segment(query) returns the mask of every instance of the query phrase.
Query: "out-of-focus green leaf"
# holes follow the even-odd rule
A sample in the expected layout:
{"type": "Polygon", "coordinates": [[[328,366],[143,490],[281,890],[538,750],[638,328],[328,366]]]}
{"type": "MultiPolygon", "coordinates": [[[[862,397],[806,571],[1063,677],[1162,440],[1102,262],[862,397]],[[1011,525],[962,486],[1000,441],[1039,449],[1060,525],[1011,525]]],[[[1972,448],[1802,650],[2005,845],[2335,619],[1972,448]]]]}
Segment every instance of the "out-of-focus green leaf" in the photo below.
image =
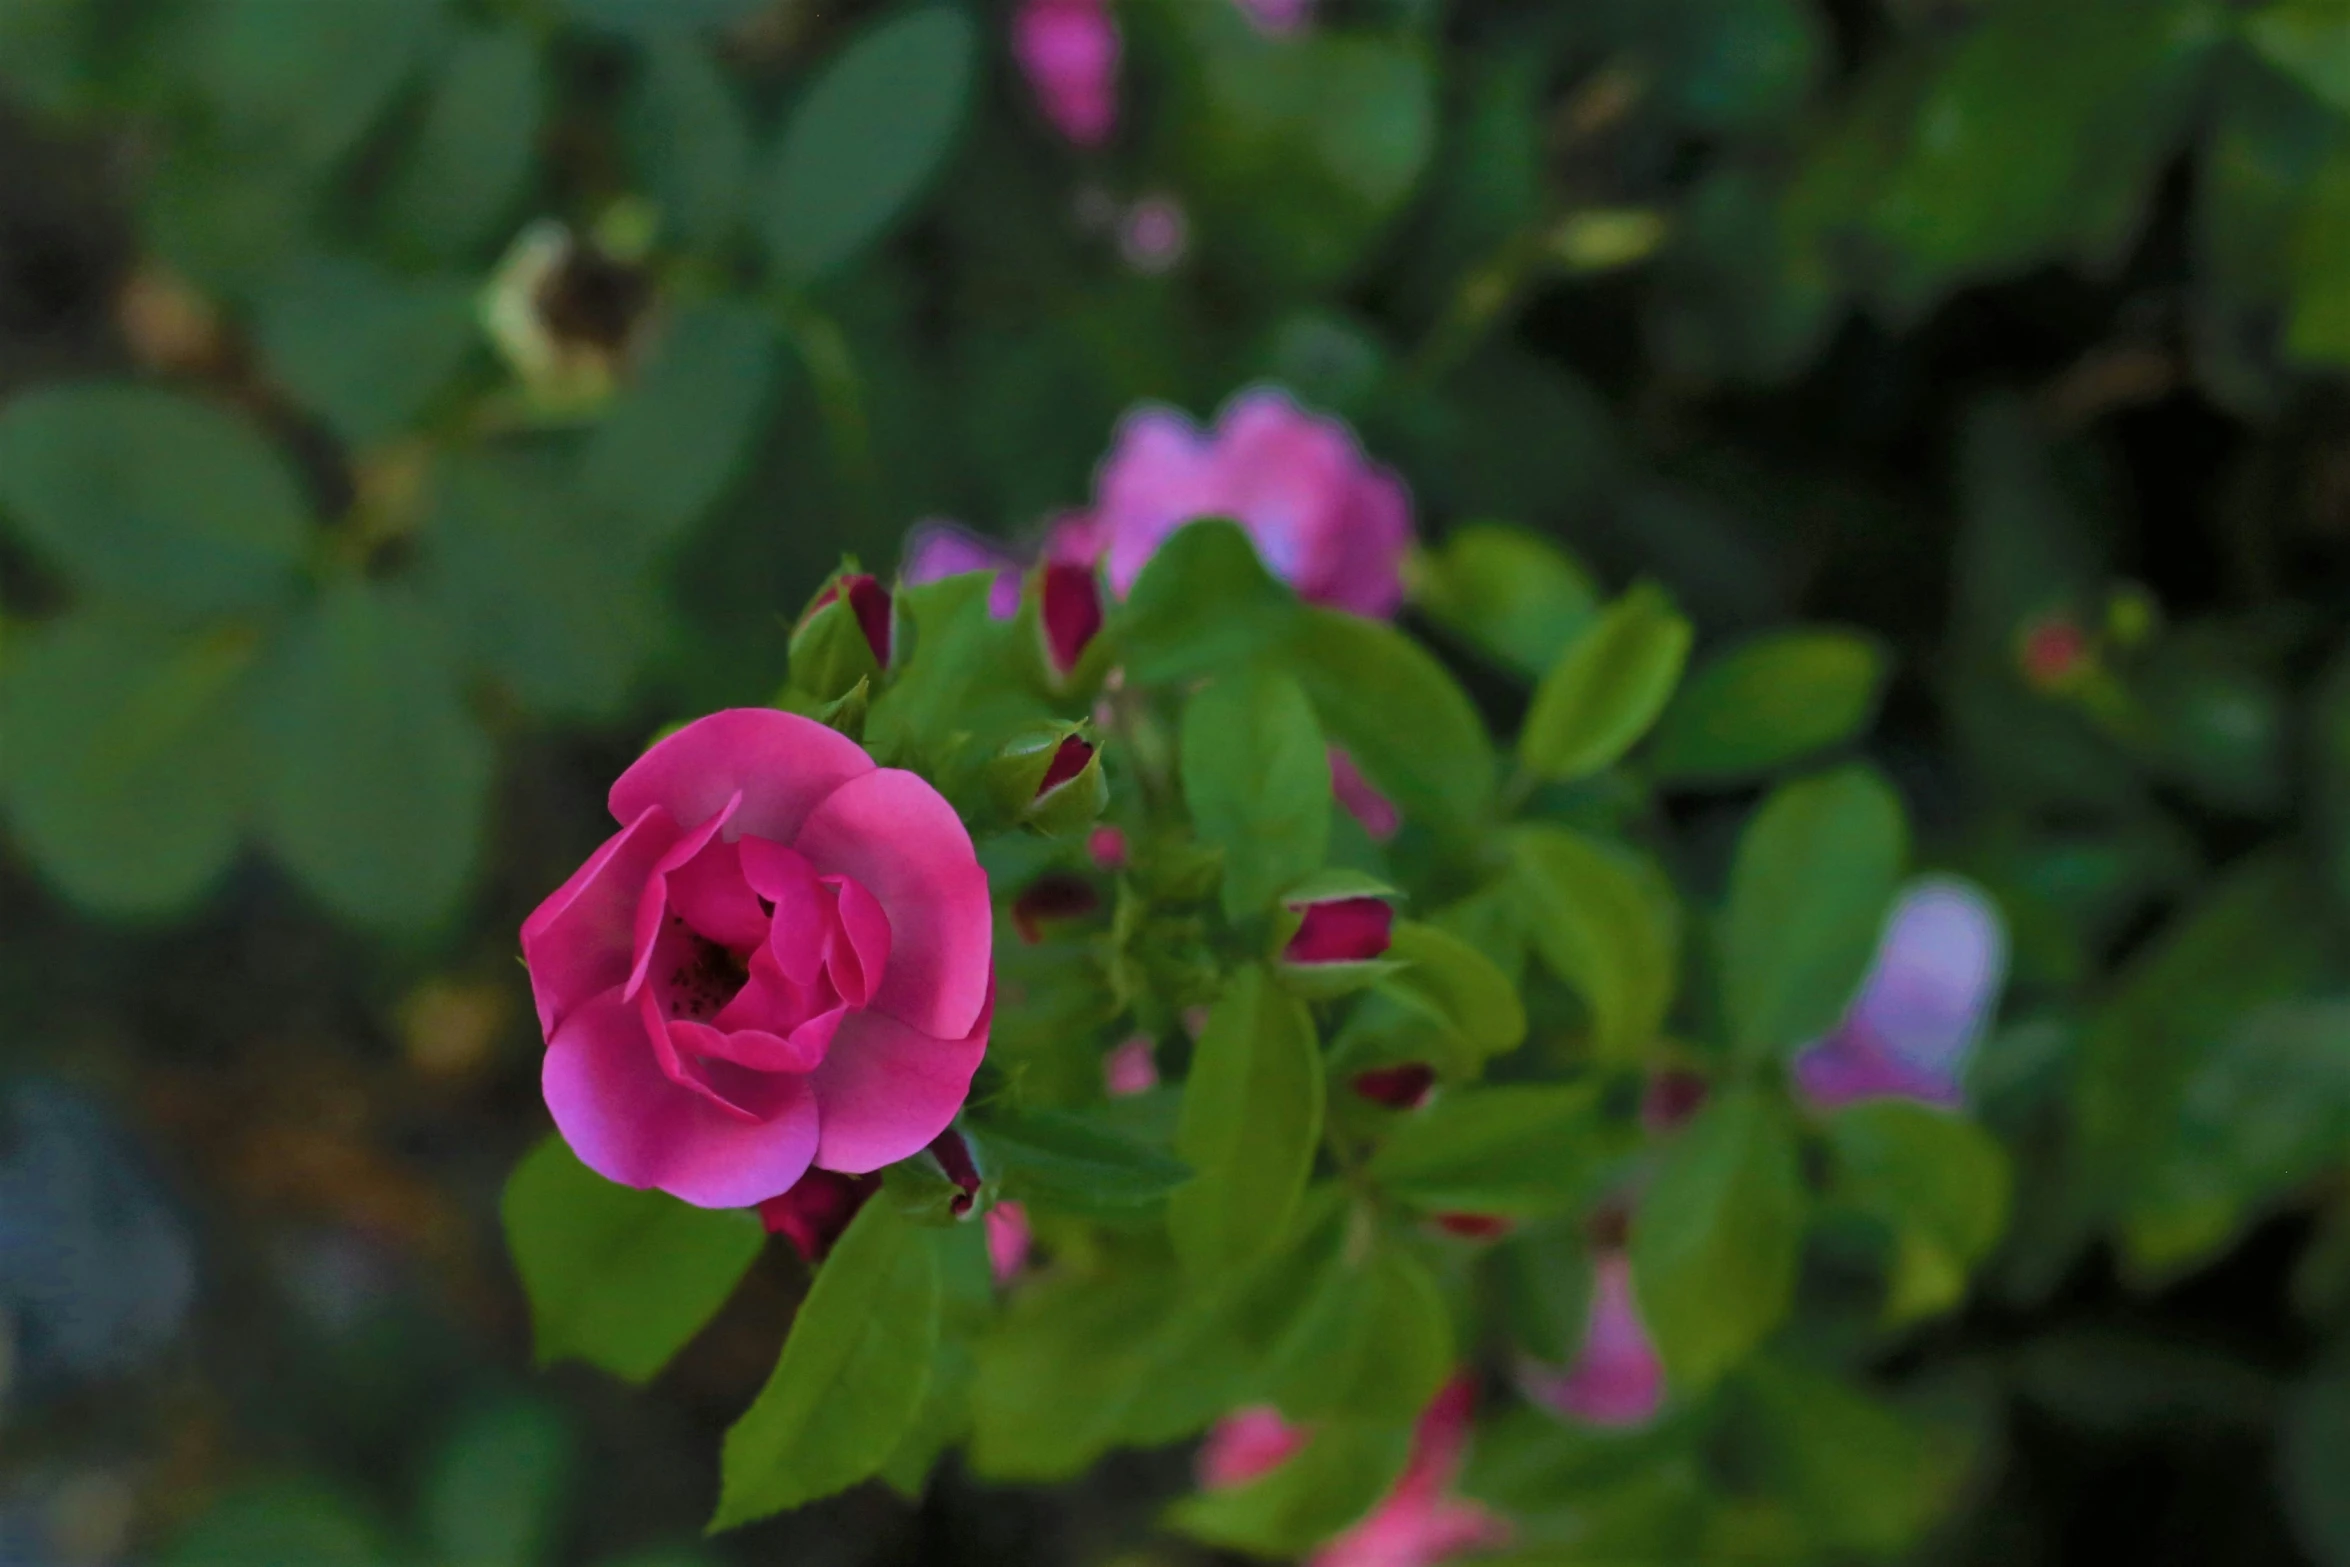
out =
{"type": "Polygon", "coordinates": [[[1870,965],[1907,856],[1907,827],[1900,801],[1879,775],[1864,767],[1851,767],[1785,785],[1773,792],[1747,826],[1733,865],[1722,937],[1722,987],[1733,1035],[1741,1051],[1759,1053],[1806,1044],[1827,1032],[1850,1003],[1870,965]]]}
{"type": "Polygon", "coordinates": [[[167,1567],[386,1567],[398,1559],[382,1528],[353,1501],[313,1480],[252,1482],[223,1496],[161,1552],[158,1559],[167,1567]]]}
{"type": "Polygon", "coordinates": [[[1672,1141],[1635,1214],[1631,1248],[1638,1298],[1675,1389],[1700,1392],[1747,1355],[1780,1324],[1791,1307],[1805,1207],[1796,1141],[1784,1102],[1751,1088],[1734,1088],[1717,1094],[1672,1141]]]}
{"type": "Polygon", "coordinates": [[[942,5],[920,5],[878,22],[830,59],[787,120],[768,178],[761,218],[768,251],[785,276],[803,284],[827,275],[875,241],[909,207],[945,161],[959,132],[976,70],[977,32],[961,11],[942,5]]]}
{"type": "Polygon", "coordinates": [[[1404,813],[1448,832],[1475,827],[1490,807],[1497,770],[1487,728],[1457,681],[1416,642],[1384,623],[1309,606],[1296,614],[1288,644],[1289,665],[1303,685],[1332,740],[1344,746],[1363,771],[1404,813]]]}
{"type": "Polygon", "coordinates": [[[189,66],[227,139],[247,157],[285,166],[306,176],[322,175],[366,133],[434,47],[446,22],[444,0],[340,0],[330,5],[285,4],[282,0],[223,0],[200,14],[189,66]]]}
{"type": "Polygon", "coordinates": [[[1531,1358],[1555,1367],[1571,1365],[1585,1338],[1594,1279],[1592,1261],[1581,1225],[1568,1219],[1519,1229],[1493,1250],[1488,1276],[1493,1281],[1500,1312],[1512,1343],[1531,1358]]]}
{"type": "Polygon", "coordinates": [[[1240,662],[1275,642],[1289,628],[1297,611],[1294,597],[1267,572],[1248,536],[1230,521],[1211,519],[1185,524],[1157,549],[1136,579],[1116,624],[1129,677],[1152,684],[1184,679],[1240,662]]]}
{"type": "Polygon", "coordinates": [[[1518,744],[1522,763],[1537,778],[1568,781],[1595,773],[1615,763],[1655,723],[1678,683],[1692,640],[1692,629],[1660,590],[1643,584],[1624,595],[1568,646],[1538,686],[1518,744]]]}
{"type": "Polygon", "coordinates": [[[1060,1211],[1087,1216],[1120,1215],[1158,1203],[1192,1176],[1186,1163],[1073,1112],[1041,1110],[1015,1115],[992,1115],[976,1123],[971,1130],[998,1173],[1004,1195],[1046,1211],[1060,1211]]]}
{"type": "Polygon", "coordinates": [[[510,1398],[472,1411],[430,1458],[419,1509],[424,1532],[439,1561],[493,1567],[539,1567],[555,1546],[576,1463],[575,1444],[562,1416],[542,1402],[510,1398]]]}
{"type": "Polygon", "coordinates": [[[770,4],[772,0],[560,0],[567,16],[586,26],[655,42],[674,34],[717,30],[743,21],[770,4]]]}
{"type": "Polygon", "coordinates": [[[280,601],[292,587],[311,533],[307,507],[287,468],[245,420],[211,403],[150,387],[91,382],[53,384],[12,399],[0,413],[0,510],[34,549],[88,591],[170,610],[204,612],[255,609],[280,601]]]}
{"type": "Polygon", "coordinates": [[[1759,1443],[1787,1497],[1819,1540],[1835,1547],[1877,1556],[1909,1549],[1933,1518],[1945,1480],[1925,1432],[1891,1408],[1844,1382],[1780,1360],[1762,1358],[1746,1370],[1740,1381],[1764,1424],[1759,1443]]]}
{"type": "Polygon", "coordinates": [[[1603,1060],[1631,1061],[1653,1040],[1676,996],[1680,920],[1673,890],[1652,865],[1569,829],[1533,824],[1512,830],[1508,837],[1512,866],[1510,887],[1523,929],[1548,968],[1582,996],[1593,1017],[1595,1050],[1603,1060]]]}
{"type": "Polygon", "coordinates": [[[1235,920],[1265,911],[1273,899],[1321,867],[1327,851],[1332,795],[1327,749],[1307,695],[1294,679],[1265,666],[1249,666],[1221,673],[1186,703],[1180,736],[1182,786],[1202,842],[1224,850],[1223,907],[1235,920]]]}
{"type": "Polygon", "coordinates": [[[1188,1274],[1204,1279],[1232,1270],[1268,1252],[1286,1231],[1304,1190],[1321,1133],[1324,1109],[1323,1069],[1312,1018],[1302,1002],[1284,992],[1262,968],[1252,966],[1238,970],[1213,1008],[1193,1056],[1176,1139],[1176,1153],[1199,1173],[1169,1199],[1169,1230],[1188,1274]]]}
{"type": "Polygon", "coordinates": [[[1260,1556],[1293,1557],[1306,1553],[1367,1512],[1402,1472],[1411,1448],[1409,1424],[1338,1423],[1320,1425],[1301,1448],[1272,1470],[1242,1486],[1187,1497],[1171,1510],[1166,1521],[1175,1529],[1203,1543],[1260,1556]]]}
{"type": "Polygon", "coordinates": [[[703,45],[685,37],[662,36],[648,42],[627,123],[636,163],[659,210],[663,231],[689,247],[714,248],[723,244],[743,222],[752,155],[749,129],[736,91],[703,45]]]}
{"type": "Polygon", "coordinates": [[[2350,1477],[2344,1471],[2350,1457],[2350,1364],[2338,1351],[2293,1389],[2284,1411],[2277,1460],[2277,1478],[2295,1536],[2316,1561],[2331,1567],[2350,1561],[2350,1477]]]}
{"type": "Polygon", "coordinates": [[[755,1258],[764,1240],[760,1222],[749,1212],[694,1209],[664,1193],[619,1187],[584,1168],[557,1136],[549,1135],[518,1164],[506,1186],[501,1208],[507,1242],[531,1307],[536,1357],[541,1364],[577,1357],[632,1382],[647,1382],[715,1314],[755,1258]]]}
{"type": "Polygon", "coordinates": [[[474,656],[504,681],[527,710],[545,717],[606,717],[616,711],[656,633],[658,621],[643,575],[624,559],[615,559],[563,503],[559,478],[544,465],[458,456],[433,475],[434,498],[422,536],[427,551],[425,585],[474,656]]]}
{"type": "Polygon", "coordinates": [[[1949,1308],[1962,1297],[1968,1272],[1987,1254],[2005,1229],[2012,1183],[2009,1162],[2003,1147],[1972,1120],[1902,1100],[1867,1100],[1839,1111],[1826,1122],[1827,1143],[1837,1163],[1836,1196],[1883,1221],[1894,1233],[1897,1250],[1889,1314],[1898,1320],[1949,1308]]]}
{"type": "Polygon", "coordinates": [[[1680,783],[1726,783],[1755,776],[1852,737],[1867,725],[1883,681],[1883,658],[1876,643],[1861,634],[1823,629],[1791,631],[1759,638],[1705,665],[1683,686],[1665,712],[1651,743],[1650,766],[1661,781],[1680,783]]]}
{"type": "Polygon", "coordinates": [[[1590,1085],[1558,1086],[1509,1085],[1449,1089],[1396,1126],[1369,1163],[1369,1174],[1384,1189],[1428,1212],[1459,1212],[1528,1218],[1565,1211],[1586,1196],[1599,1165],[1614,1151],[1596,1089],[1590,1085]]]}
{"type": "Polygon", "coordinates": [[[2281,0],[2262,9],[2243,23],[2243,32],[2258,52],[2338,111],[2350,113],[2350,10],[2331,0],[2281,0]]]}
{"type": "Polygon", "coordinates": [[[1414,597],[1421,608],[1440,624],[1523,675],[1538,677],[1551,668],[1562,651],[1594,620],[1600,610],[1597,589],[1581,565],[1553,544],[1529,532],[1499,524],[1474,524],[1454,530],[1439,548],[1422,557],[1414,597]]]}
{"type": "Polygon", "coordinates": [[[2350,267],[2350,152],[2338,148],[2317,169],[2306,189],[2291,248],[2293,289],[2284,342],[2286,352],[2297,360],[2330,365],[2350,364],[2350,283],[2345,283],[2346,267],[2350,267]]]}
{"type": "Polygon", "coordinates": [[[76,902],[103,913],[148,914],[174,910],[193,900],[227,867],[242,836],[253,788],[249,737],[242,710],[245,678],[256,652],[253,633],[227,628],[187,636],[145,617],[87,611],[56,621],[14,642],[0,688],[0,780],[14,833],[40,867],[76,902]]]}
{"type": "Polygon", "coordinates": [[[400,587],[351,580],[331,587],[277,640],[256,676],[256,731],[260,741],[261,827],[272,850],[322,901],[352,920],[385,927],[420,927],[448,915],[473,876],[491,779],[492,747],[459,696],[459,672],[448,632],[412,593],[400,587]]]}
{"type": "Polygon", "coordinates": [[[1376,982],[1381,993],[1438,1024],[1456,1045],[1451,1053],[1469,1068],[1515,1048],[1526,1036],[1524,1004],[1506,975],[1469,942],[1435,926],[1401,919],[1393,924],[1386,959],[1404,966],[1376,982]]]}
{"type": "Polygon", "coordinates": [[[1289,1418],[1302,1421],[1333,1420],[1407,1428],[1443,1385],[1456,1364],[1452,1326],[1436,1283],[1422,1263],[1392,1245],[1378,1246],[1363,1256],[1342,1243],[1330,1252],[1319,1281],[1275,1352],[1274,1401],[1289,1418]]]}
{"type": "Polygon", "coordinates": [[[446,384],[477,342],[471,287],[455,279],[413,279],[396,276],[362,259],[306,255],[263,284],[254,304],[258,337],[272,373],[298,401],[321,415],[345,442],[361,449],[405,431],[446,384]]]}
{"type": "Polygon", "coordinates": [[[519,27],[469,33],[440,61],[422,122],[383,198],[385,219],[396,238],[438,261],[461,262],[482,245],[500,238],[500,221],[509,217],[528,178],[538,146],[544,86],[537,42],[519,27]]]}
{"type": "Polygon", "coordinates": [[[928,1238],[883,1201],[867,1202],[838,1241],[797,1313],[774,1375],[726,1437],[721,1498],[711,1527],[728,1528],[832,1494],[879,1471],[898,1445],[922,1407],[940,1328],[940,1282],[936,1253],[928,1238]]]}

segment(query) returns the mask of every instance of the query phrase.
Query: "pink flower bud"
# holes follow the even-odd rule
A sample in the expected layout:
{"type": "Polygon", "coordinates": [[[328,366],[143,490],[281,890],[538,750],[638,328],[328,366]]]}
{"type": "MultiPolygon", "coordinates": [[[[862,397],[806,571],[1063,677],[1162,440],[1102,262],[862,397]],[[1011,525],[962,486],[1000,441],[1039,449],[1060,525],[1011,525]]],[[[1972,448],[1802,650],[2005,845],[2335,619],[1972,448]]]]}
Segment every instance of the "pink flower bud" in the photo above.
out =
{"type": "Polygon", "coordinates": [[[1434,1215],[1435,1224],[1446,1233],[1471,1240],[1494,1240],[1510,1234],[1515,1228],[1514,1221],[1504,1216],[1464,1212],[1447,1212],[1434,1215]]]}
{"type": "Polygon", "coordinates": [[[1011,23],[1013,52],[1046,119],[1070,142],[1085,147],[1099,146],[1110,137],[1117,120],[1120,34],[1104,0],[1023,0],[1011,23]]]}
{"type": "Polygon", "coordinates": [[[2046,615],[2025,628],[2019,641],[2018,662],[2026,682],[2042,692],[2061,692],[2076,683],[2089,669],[2096,655],[2089,635],[2069,614],[2046,615]]]}
{"type": "Polygon", "coordinates": [[[1653,1074],[1644,1090],[1640,1112],[1643,1128],[1652,1136],[1660,1136],[1676,1130],[1702,1107],[1710,1092],[1710,1081],[1701,1074],[1681,1068],[1669,1068],[1653,1074]]]}
{"type": "Polygon", "coordinates": [[[1435,1085],[1436,1074],[1430,1065],[1415,1062],[1368,1070],[1356,1074],[1351,1083],[1354,1092],[1362,1098],[1396,1110],[1415,1110],[1426,1102],[1435,1085]]]}
{"type": "Polygon", "coordinates": [[[1015,1202],[997,1202],[984,1216],[985,1235],[993,1276],[999,1287],[1009,1284],[1025,1266],[1031,1247],[1031,1231],[1023,1209],[1015,1202]]]}
{"type": "Polygon", "coordinates": [[[928,1150],[948,1179],[961,1193],[951,1207],[956,1216],[966,1215],[983,1182],[969,1151],[969,1146],[958,1130],[950,1126],[931,1143],[928,1150]]]}
{"type": "Polygon", "coordinates": [[[851,1176],[820,1169],[810,1169],[790,1190],[755,1205],[767,1233],[783,1235],[811,1265],[821,1262],[866,1200],[881,1187],[881,1177],[877,1174],[851,1176]]]}
{"type": "Polygon", "coordinates": [[[1119,1045],[1104,1058],[1104,1083],[1106,1093],[1112,1097],[1123,1097],[1146,1092],[1158,1086],[1159,1078],[1151,1040],[1146,1036],[1136,1036],[1119,1045]]]}
{"type": "Polygon", "coordinates": [[[1124,868],[1128,861],[1129,847],[1125,833],[1118,827],[1104,824],[1093,829],[1087,840],[1088,853],[1096,865],[1105,870],[1115,871],[1124,868]]]}
{"type": "Polygon", "coordinates": [[[1390,948],[1394,913],[1391,904],[1379,897],[1365,896],[1333,899],[1304,905],[1301,924],[1282,951],[1283,963],[1307,965],[1373,962],[1390,948]]]}
{"type": "Polygon", "coordinates": [[[1061,874],[1049,874],[1038,879],[1015,900],[1011,914],[1015,930],[1024,942],[1033,945],[1043,941],[1047,923],[1084,918],[1100,908],[1100,897],[1092,885],[1078,877],[1061,874]]]}
{"type": "Polygon", "coordinates": [[[1050,560],[1039,569],[1039,623],[1048,667],[1056,681],[1066,679],[1104,624],[1104,613],[1098,575],[1090,565],[1050,560]]]}
{"type": "Polygon", "coordinates": [[[809,616],[844,595],[879,665],[886,667],[889,662],[891,643],[891,596],[875,577],[861,572],[843,575],[825,587],[809,607],[809,616]]]}
{"type": "Polygon", "coordinates": [[[1203,1442],[1195,1458],[1195,1476],[1200,1489],[1211,1492],[1239,1488],[1276,1469],[1305,1444],[1309,1433],[1301,1426],[1290,1423],[1271,1405],[1246,1406],[1219,1420],[1203,1442]]]}

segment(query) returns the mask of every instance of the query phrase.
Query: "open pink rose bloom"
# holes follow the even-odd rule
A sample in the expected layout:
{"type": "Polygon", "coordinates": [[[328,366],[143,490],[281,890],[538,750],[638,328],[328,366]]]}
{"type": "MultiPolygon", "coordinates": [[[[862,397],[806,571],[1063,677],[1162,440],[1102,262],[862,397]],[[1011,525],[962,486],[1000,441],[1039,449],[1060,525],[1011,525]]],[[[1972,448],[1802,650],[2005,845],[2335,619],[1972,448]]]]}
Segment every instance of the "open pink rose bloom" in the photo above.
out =
{"type": "Polygon", "coordinates": [[[1664,1368],[1637,1307],[1629,1258],[1621,1252],[1609,1252],[1597,1260],[1584,1339],[1573,1364],[1564,1371],[1531,1363],[1521,1372],[1520,1383],[1530,1400],[1572,1420],[1600,1427],[1632,1427],[1653,1419],[1664,1399],[1664,1368]]]}
{"type": "Polygon", "coordinates": [[[525,921],[521,940],[546,1045],[542,1089],[558,1130],[581,1160],[608,1179],[714,1208],[753,1206],[789,1190],[810,1167],[858,1175],[913,1155],[941,1134],[961,1106],[986,1047],[992,998],[989,889],[961,820],[931,785],[907,771],[879,768],[856,742],[813,720],[770,709],[730,709],[696,721],[653,746],[614,783],[608,804],[622,828],[525,921]]]}
{"type": "Polygon", "coordinates": [[[1825,1111],[1868,1098],[1901,1097],[1948,1108],[1963,1103],[1963,1072],[2000,998],[2006,966],[2006,931],[1997,908],[1979,887],[1953,876],[1921,877],[1904,888],[1888,919],[1874,962],[1846,1016],[1827,1037],[1804,1050],[1794,1062],[1794,1082],[1807,1100],[1825,1111]]]}

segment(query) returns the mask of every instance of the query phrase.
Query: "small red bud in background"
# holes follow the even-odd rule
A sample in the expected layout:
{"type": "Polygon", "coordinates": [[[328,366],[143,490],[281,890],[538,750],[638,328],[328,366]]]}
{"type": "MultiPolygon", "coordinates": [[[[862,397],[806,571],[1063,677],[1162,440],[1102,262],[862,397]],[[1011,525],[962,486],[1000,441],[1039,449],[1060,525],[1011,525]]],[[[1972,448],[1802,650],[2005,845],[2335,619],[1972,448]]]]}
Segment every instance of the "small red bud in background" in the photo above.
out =
{"type": "Polygon", "coordinates": [[[1446,1233],[1473,1240],[1492,1240],[1508,1235],[1515,1228],[1514,1221],[1503,1216],[1461,1212],[1448,1212],[1435,1215],[1435,1224],[1446,1233]]]}
{"type": "Polygon", "coordinates": [[[1352,1080],[1353,1091],[1362,1098],[1398,1110],[1415,1109],[1425,1103],[1434,1087],[1436,1077],[1433,1067],[1417,1062],[1368,1070],[1357,1074],[1352,1080]]]}
{"type": "Polygon", "coordinates": [[[810,606],[809,615],[844,595],[878,663],[886,668],[890,658],[892,605],[890,593],[870,574],[853,573],[844,575],[823,590],[810,606]]]}
{"type": "Polygon", "coordinates": [[[1652,1136],[1672,1132],[1685,1123],[1703,1106],[1710,1091],[1710,1082],[1703,1075],[1683,1068],[1669,1068],[1653,1074],[1644,1091],[1640,1111],[1643,1128],[1652,1136]]]}
{"type": "Polygon", "coordinates": [[[2088,633],[2068,614],[2049,614],[2029,624],[2019,636],[2018,663],[2025,682],[2042,692],[2060,692],[2076,684],[2095,664],[2095,647],[2088,633]]]}
{"type": "Polygon", "coordinates": [[[1056,680],[1066,679],[1104,624],[1104,610],[1098,577],[1092,565],[1051,560],[1039,568],[1039,621],[1048,667],[1056,680]]]}
{"type": "Polygon", "coordinates": [[[1282,951],[1282,961],[1291,964],[1322,964],[1368,962],[1381,957],[1391,945],[1394,910],[1383,898],[1364,896],[1328,900],[1307,905],[1301,911],[1301,924],[1282,951]]]}
{"type": "Polygon", "coordinates": [[[1042,877],[1021,893],[1014,903],[1012,913],[1014,927],[1023,941],[1032,945],[1042,941],[1046,922],[1083,918],[1100,908],[1100,896],[1088,882],[1072,875],[1054,874],[1042,877]]]}
{"type": "Polygon", "coordinates": [[[758,1204],[756,1210],[768,1234],[782,1234],[811,1265],[821,1262],[864,1203],[882,1185],[879,1174],[851,1176],[811,1167],[790,1190],[758,1204]]]}
{"type": "Polygon", "coordinates": [[[1129,847],[1125,833],[1118,827],[1105,824],[1097,827],[1089,834],[1087,842],[1088,853],[1096,865],[1105,870],[1116,871],[1124,868],[1129,858],[1129,847]]]}

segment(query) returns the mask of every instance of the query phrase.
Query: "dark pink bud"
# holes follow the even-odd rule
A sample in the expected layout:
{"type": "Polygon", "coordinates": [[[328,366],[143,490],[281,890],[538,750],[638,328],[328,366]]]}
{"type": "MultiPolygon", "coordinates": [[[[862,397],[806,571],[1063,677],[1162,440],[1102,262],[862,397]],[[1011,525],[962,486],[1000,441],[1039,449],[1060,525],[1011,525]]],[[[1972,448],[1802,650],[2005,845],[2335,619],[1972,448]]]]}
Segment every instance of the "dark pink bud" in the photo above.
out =
{"type": "Polygon", "coordinates": [[[811,1265],[821,1261],[864,1203],[882,1184],[878,1174],[852,1176],[811,1167],[793,1186],[780,1195],[757,1204],[756,1210],[768,1234],[782,1234],[811,1265]]]}
{"type": "Polygon", "coordinates": [[[2025,680],[2039,691],[2060,691],[2072,685],[2089,669],[2095,653],[2087,632],[2067,614],[2050,614],[2027,627],[2021,636],[2018,658],[2025,680]]]}
{"type": "Polygon", "coordinates": [[[1095,864],[1103,869],[1115,871],[1125,867],[1129,852],[1126,834],[1117,827],[1105,824],[1094,828],[1087,838],[1088,851],[1095,864]]]}
{"type": "Polygon", "coordinates": [[[966,1142],[960,1133],[950,1126],[930,1145],[929,1150],[947,1177],[962,1193],[952,1204],[952,1212],[959,1216],[967,1213],[982,1183],[966,1142]]]}
{"type": "Polygon", "coordinates": [[[1360,1097],[1396,1110],[1412,1110],[1425,1103],[1437,1079],[1434,1071],[1428,1064],[1415,1062],[1368,1070],[1357,1074],[1352,1081],[1353,1090],[1360,1097]]]}
{"type": "Polygon", "coordinates": [[[1497,1239],[1510,1233],[1515,1227],[1513,1220],[1503,1216],[1463,1212],[1448,1212],[1435,1215],[1435,1222],[1439,1228],[1450,1234],[1474,1240],[1486,1240],[1497,1239]]]}
{"type": "Polygon", "coordinates": [[[1091,885],[1078,877],[1066,875],[1046,875],[1027,888],[1014,903],[1012,913],[1013,925],[1023,941],[1033,945],[1042,941],[1046,923],[1082,918],[1095,912],[1100,907],[1100,896],[1091,885]]]}
{"type": "Polygon", "coordinates": [[[1640,1111],[1643,1127],[1652,1135],[1661,1135],[1677,1129],[1702,1107],[1710,1090],[1709,1080],[1698,1073],[1680,1068],[1670,1068],[1654,1074],[1646,1085],[1640,1111]]]}
{"type": "Polygon", "coordinates": [[[810,615],[845,594],[878,664],[888,666],[891,642],[891,595],[874,576],[850,572],[824,588],[810,607],[810,615]]]}
{"type": "Polygon", "coordinates": [[[1392,906],[1382,898],[1365,896],[1335,899],[1304,906],[1300,926],[1282,951],[1283,962],[1294,964],[1325,964],[1367,962],[1381,957],[1389,948],[1394,916],[1392,906]]]}
{"type": "Polygon", "coordinates": [[[1066,678],[1104,624],[1104,610],[1097,574],[1090,564],[1050,560],[1040,568],[1039,595],[1039,619],[1048,666],[1056,679],[1066,678]]]}
{"type": "Polygon", "coordinates": [[[1091,760],[1097,748],[1077,735],[1071,735],[1061,741],[1039,784],[1037,793],[1040,797],[1077,777],[1091,760]]]}
{"type": "Polygon", "coordinates": [[[1112,1097],[1122,1097],[1148,1091],[1158,1086],[1159,1078],[1151,1039],[1147,1036],[1136,1036],[1119,1045],[1104,1058],[1104,1084],[1106,1093],[1112,1097]]]}

